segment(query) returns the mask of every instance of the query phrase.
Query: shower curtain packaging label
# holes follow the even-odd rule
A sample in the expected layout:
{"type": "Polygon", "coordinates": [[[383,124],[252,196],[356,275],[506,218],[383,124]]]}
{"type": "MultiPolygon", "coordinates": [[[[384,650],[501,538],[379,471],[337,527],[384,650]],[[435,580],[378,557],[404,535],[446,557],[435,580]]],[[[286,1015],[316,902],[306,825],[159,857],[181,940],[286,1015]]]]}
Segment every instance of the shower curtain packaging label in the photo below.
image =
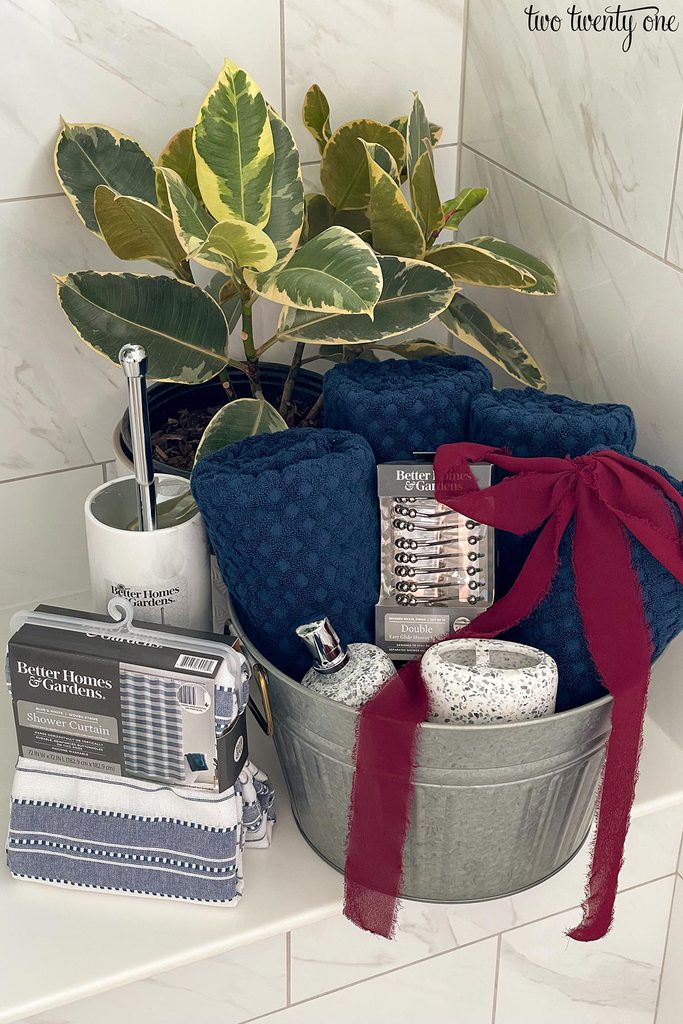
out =
{"type": "MultiPolygon", "coordinates": [[[[204,648],[192,649],[190,631],[155,625],[149,640],[139,635],[117,634],[105,616],[78,612],[80,618],[92,621],[92,632],[26,622],[13,635],[8,644],[9,669],[19,754],[62,766],[211,789],[233,785],[239,771],[232,747],[223,745],[231,763],[220,767],[215,730],[215,689],[223,658],[207,656],[204,648]],[[187,647],[165,646],[162,634],[180,634],[188,640],[187,647]]],[[[69,612],[40,606],[40,611],[58,616],[69,612]]]]}

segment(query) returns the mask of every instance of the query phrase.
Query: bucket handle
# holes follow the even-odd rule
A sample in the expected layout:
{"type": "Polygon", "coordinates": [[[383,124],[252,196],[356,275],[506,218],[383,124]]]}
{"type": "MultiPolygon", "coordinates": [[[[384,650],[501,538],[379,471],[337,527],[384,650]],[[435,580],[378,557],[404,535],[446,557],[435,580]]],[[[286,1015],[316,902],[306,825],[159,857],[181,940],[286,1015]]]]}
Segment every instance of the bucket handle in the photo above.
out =
{"type": "Polygon", "coordinates": [[[268,678],[266,670],[256,661],[252,666],[252,673],[256,680],[260,691],[263,708],[263,713],[251,695],[249,698],[248,705],[257,722],[263,731],[268,736],[272,736],[274,731],[274,723],[271,705],[268,690],[268,678]]]}

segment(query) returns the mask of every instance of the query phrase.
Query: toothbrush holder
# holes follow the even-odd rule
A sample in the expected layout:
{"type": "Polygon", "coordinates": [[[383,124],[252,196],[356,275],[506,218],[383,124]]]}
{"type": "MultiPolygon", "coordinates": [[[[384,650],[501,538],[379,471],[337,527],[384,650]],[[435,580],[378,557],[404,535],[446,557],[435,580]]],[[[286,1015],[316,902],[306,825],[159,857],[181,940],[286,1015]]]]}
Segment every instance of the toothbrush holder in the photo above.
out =
{"type": "Polygon", "coordinates": [[[192,500],[187,481],[177,476],[160,474],[156,478],[158,505],[158,529],[140,532],[137,526],[136,480],[133,476],[114,479],[95,489],[87,498],[85,504],[86,532],[93,610],[106,613],[109,600],[114,596],[124,597],[133,605],[136,620],[210,631],[213,627],[209,546],[201,515],[192,500]]]}

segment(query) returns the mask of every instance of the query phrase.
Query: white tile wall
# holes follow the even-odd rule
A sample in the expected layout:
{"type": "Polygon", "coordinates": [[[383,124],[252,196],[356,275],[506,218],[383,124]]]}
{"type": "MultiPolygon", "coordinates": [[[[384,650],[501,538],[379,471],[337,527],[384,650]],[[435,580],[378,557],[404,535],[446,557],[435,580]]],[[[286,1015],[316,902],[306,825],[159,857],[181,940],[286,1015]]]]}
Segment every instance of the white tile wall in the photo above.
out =
{"type": "Polygon", "coordinates": [[[681,966],[683,959],[683,878],[679,875],[676,880],[669,927],[667,946],[662,973],[656,1019],[656,1024],[680,1024],[683,1005],[683,972],[681,966]]]}
{"type": "Polygon", "coordinates": [[[459,113],[464,0],[374,0],[339,0],[334,4],[313,3],[308,0],[285,0],[286,109],[288,121],[295,133],[304,160],[317,160],[318,152],[315,142],[301,125],[300,110],[305,90],[316,81],[323,89],[330,100],[332,129],[354,117],[367,117],[388,121],[409,111],[412,91],[418,91],[431,120],[444,126],[443,143],[457,141],[459,113]]]}
{"type": "Polygon", "coordinates": [[[145,1024],[187,1024],[194,1021],[204,1024],[236,1024],[286,1006],[286,937],[281,935],[94,996],[25,1019],[22,1024],[109,1024],[134,1023],[144,1020],[145,1024]]]}
{"type": "Polygon", "coordinates": [[[679,145],[677,181],[672,204],[672,216],[667,256],[671,262],[683,268],[683,158],[681,152],[683,148],[683,134],[679,145]]]}
{"type": "MultiPolygon", "coordinates": [[[[530,33],[520,0],[476,0],[469,19],[463,141],[533,183],[663,256],[682,105],[680,84],[683,68],[679,34],[636,33],[629,54],[621,51],[621,37],[614,33],[587,35],[569,30],[566,3],[555,0],[534,6],[549,14],[564,15],[565,24],[559,33],[530,33]]],[[[680,0],[667,5],[668,13],[683,14],[680,0]]]]}
{"type": "Polygon", "coordinates": [[[497,950],[496,939],[487,941],[445,954],[363,983],[284,1010],[272,1017],[273,1024],[346,1024],[353,1022],[368,1024],[412,1024],[425,1020],[455,1024],[491,1024],[497,950]]]}
{"type": "Polygon", "coordinates": [[[83,507],[87,494],[103,482],[103,469],[100,465],[19,480],[0,485],[0,498],[3,528],[0,534],[0,608],[34,602],[86,589],[88,578],[83,507]]]}
{"type": "Polygon", "coordinates": [[[677,340],[683,316],[683,274],[476,155],[467,149],[462,153],[461,183],[486,185],[492,190],[487,200],[466,220],[462,238],[488,233],[513,241],[546,259],[559,275],[559,294],[555,297],[530,297],[497,289],[473,290],[481,304],[520,337],[542,365],[551,389],[588,401],[621,401],[633,406],[638,425],[640,454],[683,476],[683,457],[680,444],[680,381],[683,374],[683,348],[677,340]]]}
{"type": "MultiPolygon", "coordinates": [[[[399,918],[400,929],[396,940],[391,942],[358,930],[343,918],[335,918],[294,931],[291,937],[292,971],[292,999],[306,999],[336,987],[353,983],[439,952],[468,944],[533,921],[557,910],[577,906],[582,899],[590,849],[587,843],[580,854],[561,872],[541,885],[512,897],[467,905],[428,904],[404,901],[399,918]]],[[[619,886],[623,889],[674,873],[676,869],[683,817],[683,809],[676,807],[632,820],[619,886]]]]}
{"type": "Polygon", "coordinates": [[[106,123],[137,139],[151,154],[156,154],[175,131],[194,122],[200,104],[226,56],[248,67],[274,106],[281,106],[281,80],[279,0],[205,0],[199,5],[167,0],[14,0],[3,5],[3,30],[0,36],[0,79],[3,99],[0,108],[0,132],[8,157],[0,170],[0,198],[57,192],[51,155],[61,114],[67,121],[106,123]]]}
{"type": "Polygon", "coordinates": [[[583,944],[569,940],[563,933],[577,921],[576,912],[558,915],[503,935],[499,971],[495,1024],[617,1024],[653,1024],[674,879],[669,878],[620,894],[617,901],[617,914],[612,931],[598,943],[583,944]]]}

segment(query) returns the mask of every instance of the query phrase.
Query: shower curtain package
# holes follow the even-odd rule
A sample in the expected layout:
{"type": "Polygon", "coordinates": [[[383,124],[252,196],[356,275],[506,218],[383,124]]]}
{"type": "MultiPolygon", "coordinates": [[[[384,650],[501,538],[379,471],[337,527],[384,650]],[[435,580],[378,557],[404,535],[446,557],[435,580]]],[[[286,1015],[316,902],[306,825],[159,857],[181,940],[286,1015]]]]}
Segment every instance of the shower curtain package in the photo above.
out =
{"type": "Polygon", "coordinates": [[[248,670],[241,655],[217,639],[198,632],[157,625],[127,627],[104,616],[40,606],[34,613],[21,613],[8,645],[8,679],[12,697],[19,756],[62,767],[219,791],[233,786],[248,757],[244,709],[248,670]]]}

